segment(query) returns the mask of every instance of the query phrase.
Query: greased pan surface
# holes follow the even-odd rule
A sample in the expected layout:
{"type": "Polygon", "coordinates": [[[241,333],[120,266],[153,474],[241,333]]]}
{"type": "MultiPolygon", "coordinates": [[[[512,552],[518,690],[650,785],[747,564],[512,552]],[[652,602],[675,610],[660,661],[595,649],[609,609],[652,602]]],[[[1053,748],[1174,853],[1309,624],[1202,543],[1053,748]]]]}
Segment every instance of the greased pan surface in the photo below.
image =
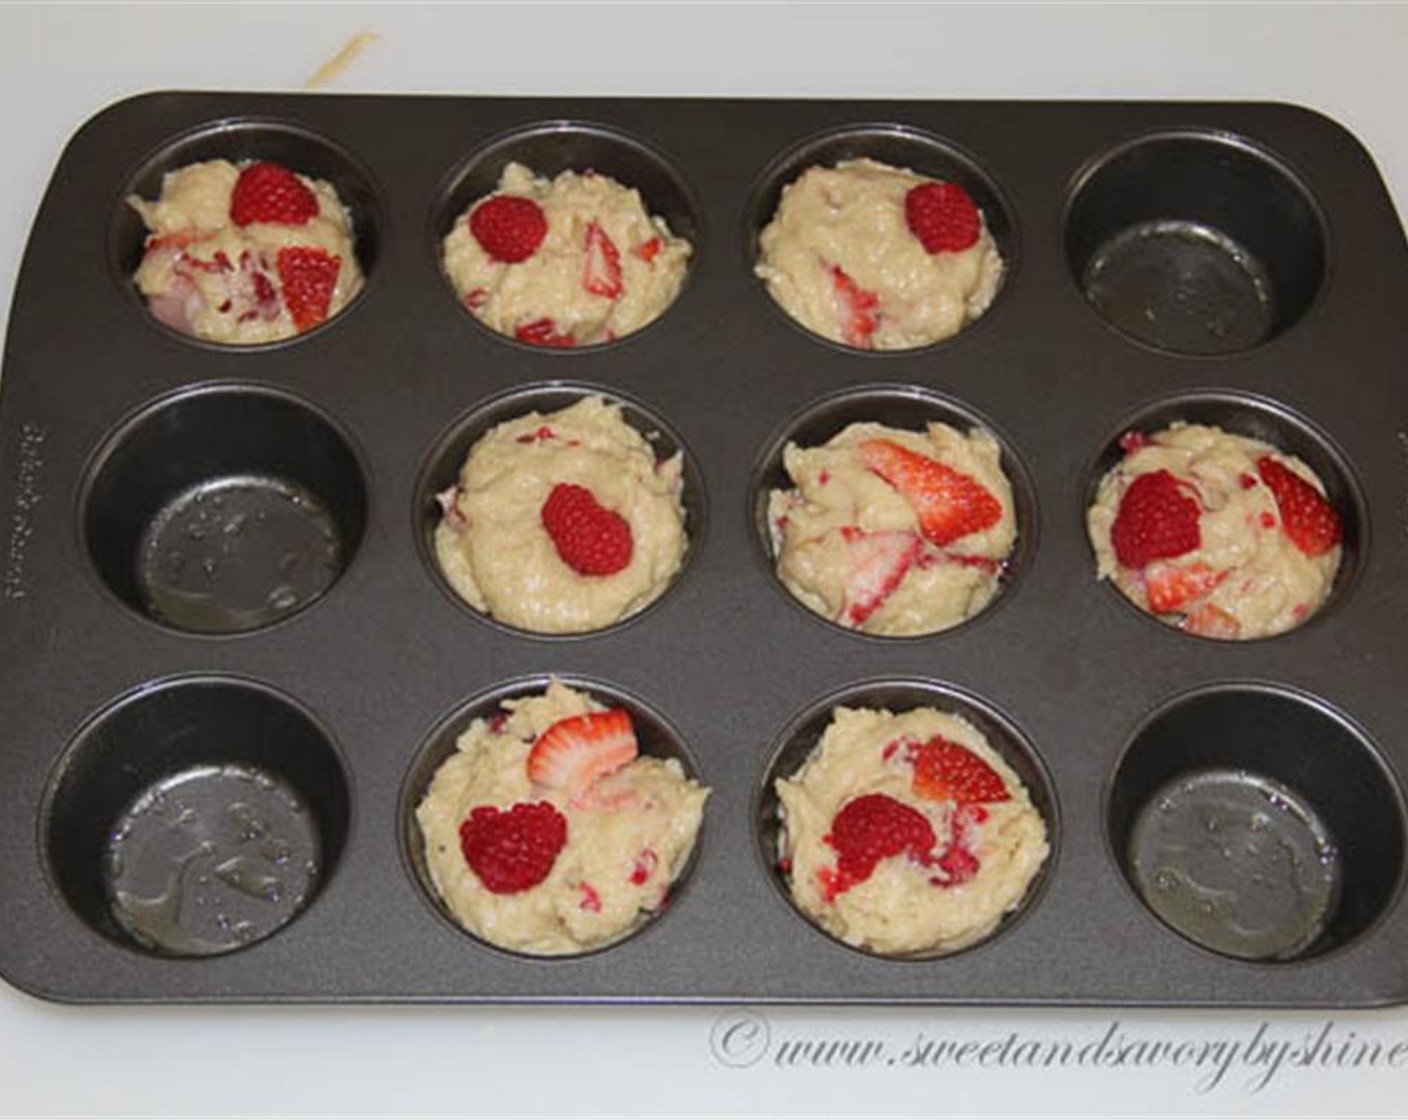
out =
{"type": "Polygon", "coordinates": [[[1400,226],[1370,158],[1340,127],[1310,112],[1280,105],[427,98],[160,93],[117,104],[85,125],[62,156],[30,237],[8,330],[0,403],[0,508],[4,529],[0,643],[4,808],[0,820],[0,974],[42,997],[79,1001],[819,1001],[1364,1006],[1408,1000],[1408,914],[1402,904],[1408,579],[1404,505],[1408,262],[1400,226]],[[650,749],[679,757],[713,790],[693,864],[656,921],[623,943],[576,958],[536,960],[489,948],[454,927],[423,889],[411,813],[429,772],[480,703],[537,687],[556,675],[648,716],[650,749]],[[966,712],[1004,742],[1047,820],[1053,851],[1024,908],[982,945],[939,960],[884,960],[834,942],[791,909],[774,868],[772,778],[792,772],[834,701],[940,705],[966,712]],[[533,638],[486,621],[453,599],[428,561],[434,492],[451,481],[477,415],[598,390],[685,451],[691,551],[683,574],[659,602],[625,625],[577,639],[533,638]],[[781,438],[868,411],[915,424],[938,409],[996,433],[1018,495],[1020,544],[999,601],[967,625],[922,639],[880,640],[841,631],[798,607],[772,577],[756,517],[781,438]],[[1272,640],[1216,644],[1157,625],[1096,580],[1082,515],[1123,431],[1199,419],[1274,439],[1316,466],[1345,518],[1345,559],[1332,598],[1309,624],[1272,640]],[[949,342],[913,351],[869,355],[820,341],[789,322],[751,274],[757,235],[784,184],[807,164],[864,154],[963,181],[982,204],[1010,268],[989,312],[949,342]],[[152,198],[162,170],[214,155],[272,158],[333,181],[353,212],[366,289],[346,312],[294,342],[237,350],[194,343],[153,322],[129,284],[143,232],[121,200],[133,188],[152,198]],[[489,333],[460,306],[438,268],[438,239],[515,153],[542,172],[593,166],[637,187],[696,248],[682,296],[654,325],[616,343],[574,351],[534,349],[489,333]],[[1146,909],[1124,873],[1135,817],[1164,783],[1197,766],[1252,773],[1299,790],[1334,834],[1343,867],[1336,913],[1312,950],[1286,963],[1248,962],[1198,947],[1146,909]],[[279,777],[253,797],[283,798],[309,830],[317,883],[300,912],[270,936],[224,955],[171,958],[142,950],[105,907],[97,864],[108,831],[140,788],[184,767],[238,782],[238,763],[279,777]],[[307,609],[248,633],[209,635],[165,627],[145,616],[125,565],[135,508],[201,456],[224,471],[274,463],[320,496],[340,538],[339,576],[307,609]],[[1228,231],[1258,256],[1236,291],[1188,326],[1182,308],[1128,300],[1149,265],[1120,229],[1194,214],[1228,231]]]}

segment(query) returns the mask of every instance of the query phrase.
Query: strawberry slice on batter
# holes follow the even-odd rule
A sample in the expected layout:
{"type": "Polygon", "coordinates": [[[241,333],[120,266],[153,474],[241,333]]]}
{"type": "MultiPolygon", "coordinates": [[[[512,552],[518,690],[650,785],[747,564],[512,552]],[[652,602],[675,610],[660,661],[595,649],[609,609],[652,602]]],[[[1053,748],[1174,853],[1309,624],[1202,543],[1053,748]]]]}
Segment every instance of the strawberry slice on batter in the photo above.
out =
{"type": "Polygon", "coordinates": [[[631,762],[638,754],[637,741],[629,714],[622,708],[570,717],[557,721],[538,738],[531,749],[526,762],[528,778],[538,786],[565,791],[571,800],[577,800],[601,779],[631,762]]]}
{"type": "Polygon", "coordinates": [[[1176,565],[1163,561],[1153,561],[1145,568],[1144,577],[1150,610],[1156,613],[1177,612],[1196,600],[1201,599],[1221,583],[1229,574],[1226,569],[1219,570],[1202,563],[1176,565]]]}
{"type": "Polygon", "coordinates": [[[873,347],[872,337],[879,326],[881,318],[878,294],[862,288],[845,272],[838,266],[832,265],[831,272],[837,307],[838,320],[843,338],[848,345],[868,349],[873,347]]]}
{"type": "Polygon", "coordinates": [[[584,267],[583,286],[588,292],[614,300],[622,294],[623,288],[620,252],[610,237],[598,222],[593,221],[588,224],[585,237],[586,262],[584,267]]]}
{"type": "Polygon", "coordinates": [[[865,532],[854,526],[844,526],[840,531],[845,542],[850,573],[846,586],[846,599],[841,621],[851,627],[859,627],[879,609],[897,589],[922,552],[923,542],[917,534],[903,530],[895,531],[865,532]]]}
{"type": "Polygon", "coordinates": [[[958,743],[939,735],[916,747],[913,754],[914,771],[910,786],[917,796],[933,801],[950,801],[963,805],[1009,801],[1010,794],[1000,775],[984,760],[972,751],[958,743]]]}
{"type": "Polygon", "coordinates": [[[997,498],[972,476],[885,439],[873,439],[861,443],[859,451],[863,463],[897,491],[916,512],[924,538],[941,547],[970,534],[990,528],[1001,520],[1003,509],[997,498]]]}

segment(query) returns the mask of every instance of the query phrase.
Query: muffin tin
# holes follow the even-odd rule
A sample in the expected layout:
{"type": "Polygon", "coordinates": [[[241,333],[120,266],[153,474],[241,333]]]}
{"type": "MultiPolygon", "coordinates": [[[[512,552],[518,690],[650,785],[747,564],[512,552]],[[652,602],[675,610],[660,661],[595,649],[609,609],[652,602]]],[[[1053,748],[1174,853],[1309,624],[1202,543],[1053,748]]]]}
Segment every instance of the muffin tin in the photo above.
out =
{"type": "Polygon", "coordinates": [[[62,156],[32,233],[13,304],[0,391],[0,650],[6,787],[0,825],[0,974],[30,993],[67,1001],[816,1001],[1363,1006],[1408,1001],[1402,668],[1408,655],[1408,398],[1401,371],[1408,344],[1408,260],[1399,223],[1369,155],[1337,125],[1303,108],[1264,104],[563,100],[158,93],[114,105],[83,127],[62,156]],[[593,954],[544,961],[493,950],[452,925],[423,884],[412,811],[429,774],[470,712],[556,675],[649,715],[648,749],[680,757],[712,791],[696,855],[663,914],[626,940],[593,954]],[[795,770],[836,697],[875,703],[931,700],[986,719],[1046,814],[1053,854],[1023,907],[982,945],[937,960],[885,960],[836,943],[793,912],[775,870],[773,777],[795,770]],[[628,419],[685,453],[691,555],[672,588],[646,612],[606,631],[573,638],[540,638],[493,624],[458,601],[436,573],[427,544],[439,490],[485,420],[589,392],[626,402],[628,419]],[[950,632],[900,641],[849,633],[801,610],[773,578],[756,514],[787,432],[819,439],[866,412],[901,426],[938,414],[990,426],[1002,443],[1019,500],[1020,542],[1003,590],[990,608],[950,632]],[[1096,581],[1082,514],[1125,429],[1176,418],[1211,420],[1295,450],[1324,477],[1347,523],[1345,561],[1331,601],[1300,630],[1261,642],[1217,643],[1169,630],[1096,581]],[[808,164],[864,155],[962,182],[980,202],[1009,267],[988,314],[943,345],[876,355],[821,341],[791,323],[750,273],[757,234],[786,182],[808,164]],[[164,170],[213,156],[272,159],[333,182],[353,212],[366,289],[339,317],[288,343],[237,349],[194,342],[152,320],[129,282],[144,232],[125,195],[154,196],[164,170]],[[539,350],[490,333],[457,303],[437,264],[439,238],[510,157],[546,173],[591,166],[635,187],[696,248],[682,295],[660,320],[622,341],[574,351],[539,350]],[[1179,932],[1142,901],[1150,880],[1131,846],[1156,798],[1217,786],[1291,792],[1335,856],[1325,919],[1285,960],[1246,960],[1179,932]],[[218,909],[199,952],[163,953],[110,903],[140,831],[157,834],[156,855],[195,861],[218,909]],[[273,524],[260,543],[265,586],[213,598],[215,617],[152,608],[170,573],[226,556],[188,533],[273,524]],[[229,862],[268,843],[263,864],[296,859],[299,875],[229,862]]]}

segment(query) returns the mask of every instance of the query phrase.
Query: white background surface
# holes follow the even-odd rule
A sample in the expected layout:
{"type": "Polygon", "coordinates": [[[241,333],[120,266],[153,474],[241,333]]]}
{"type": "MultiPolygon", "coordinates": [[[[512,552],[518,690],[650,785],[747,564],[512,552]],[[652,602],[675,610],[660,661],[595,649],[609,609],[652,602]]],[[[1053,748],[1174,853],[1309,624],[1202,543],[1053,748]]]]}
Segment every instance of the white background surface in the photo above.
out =
{"type": "MultiPolygon", "coordinates": [[[[705,94],[947,98],[1242,98],[1298,101],[1340,119],[1376,155],[1402,215],[1408,205],[1408,8],[1395,5],[1285,5],[693,6],[338,6],[0,7],[0,310],[6,316],[26,234],[54,163],[69,135],[104,104],[156,88],[296,89],[357,31],[374,30],[379,39],[329,87],[332,91],[632,95],[705,94]]],[[[868,1113],[1402,1115],[1408,1108],[1408,1062],[1395,1069],[1281,1069],[1260,1092],[1252,1087],[1258,1071],[1237,1064],[1211,1089],[1206,1068],[1040,1068],[778,1067],[778,1044],[786,1038],[880,1039],[899,1053],[919,1035],[986,1041],[1016,1031],[1045,1040],[1095,1041],[1116,1021],[1127,1036],[1174,1041],[1250,1040],[1260,1023],[1295,1045],[1328,1023],[1321,1014],[1016,1010],[768,1009],[772,1046],[756,1065],[731,1069],[711,1056],[710,1036],[723,1008],[67,1008],[40,1003],[0,983],[0,1114],[389,1113],[868,1113]]],[[[1408,1043],[1408,1009],[1334,1015],[1335,1037],[1408,1043]]]]}

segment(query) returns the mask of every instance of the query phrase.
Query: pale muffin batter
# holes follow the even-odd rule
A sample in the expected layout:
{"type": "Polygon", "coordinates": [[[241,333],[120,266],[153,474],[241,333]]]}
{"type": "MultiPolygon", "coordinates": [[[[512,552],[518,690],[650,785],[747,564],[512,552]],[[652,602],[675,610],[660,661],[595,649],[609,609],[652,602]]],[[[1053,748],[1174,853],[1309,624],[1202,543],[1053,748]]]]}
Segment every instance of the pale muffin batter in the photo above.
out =
{"type": "Polygon", "coordinates": [[[546,415],[534,412],[496,426],[473,446],[461,471],[457,488],[441,497],[446,512],[435,532],[435,550],[441,569],[456,592],[472,606],[509,625],[540,633],[577,633],[604,628],[637,612],[662,595],[681,566],[687,547],[682,492],[682,453],[659,461],[648,440],[622,419],[621,406],[589,396],[566,409],[546,415]],[[587,490],[601,510],[626,524],[630,555],[624,566],[608,574],[584,574],[569,563],[544,523],[544,509],[560,486],[587,490]]]}
{"type": "Polygon", "coordinates": [[[1331,589],[1341,556],[1339,520],[1325,499],[1323,482],[1303,462],[1263,442],[1203,425],[1178,423],[1152,435],[1132,434],[1125,438],[1126,456],[1103,480],[1087,515],[1087,528],[1096,557],[1098,578],[1109,578],[1129,600],[1169,624],[1203,636],[1224,639],[1252,639],[1278,634],[1300,625],[1322,605],[1331,589]],[[1114,542],[1122,517],[1128,543],[1123,563],[1114,542]],[[1286,509],[1274,490],[1278,487],[1299,491],[1286,509]],[[1126,497],[1137,483],[1147,496],[1126,497]],[[1160,499],[1156,483],[1167,493],[1160,499]]]}
{"type": "Polygon", "coordinates": [[[964,193],[960,204],[970,209],[973,242],[961,249],[931,251],[917,235],[907,213],[906,201],[916,188],[960,190],[870,159],[840,161],[834,168],[812,167],[784,189],[776,214],[760,235],[756,274],[765,281],[769,293],[794,320],[823,337],[860,348],[905,349],[927,345],[951,337],[987,311],[1000,285],[1005,267],[984,218],[964,193]]]}
{"type": "Polygon", "coordinates": [[[903,636],[925,634],[953,627],[983,609],[993,599],[1017,534],[1011,486],[1000,465],[1000,447],[989,434],[977,428],[966,435],[948,425],[933,421],[921,432],[895,429],[872,423],[851,424],[821,447],[805,449],[790,442],[784,452],[784,466],[796,488],[769,493],[768,521],[779,580],[809,609],[840,625],[876,635],[903,636]],[[899,446],[935,464],[936,502],[952,512],[939,531],[925,532],[924,498],[906,492],[875,469],[885,465],[866,452],[879,442],[899,446]],[[980,490],[990,497],[981,510],[966,509],[949,471],[968,478],[975,496],[980,490]]]}
{"type": "Polygon", "coordinates": [[[685,775],[677,760],[639,756],[603,775],[578,793],[537,783],[529,775],[533,750],[563,721],[608,709],[588,696],[554,681],[544,694],[504,702],[498,715],[474,720],[458,740],[456,752],[438,769],[415,815],[425,842],[426,863],[435,888],[457,920],[470,932],[500,947],[538,955],[571,954],[606,945],[628,934],[665,902],[670,886],[683,869],[693,848],[709,791],[685,775]],[[463,826],[476,810],[510,811],[515,805],[532,806],[565,824],[565,841],[543,880],[523,890],[489,889],[464,856],[463,826]]]}
{"type": "Polygon", "coordinates": [[[934,955],[953,952],[986,938],[1022,900],[1049,853],[1046,826],[1019,778],[973,725],[958,716],[923,707],[903,712],[838,707],[818,744],[796,776],[776,782],[782,817],[779,852],[794,903],[823,929],[850,944],[883,955],[934,955]],[[857,833],[845,821],[876,805],[883,810],[884,832],[874,824],[858,838],[871,847],[872,867],[854,873],[857,833]],[[904,851],[884,840],[905,830],[904,851]]]}
{"type": "Polygon", "coordinates": [[[689,242],[672,234],[664,218],[648,215],[639,192],[599,173],[565,171],[549,181],[519,163],[510,163],[504,170],[496,193],[478,201],[456,221],[443,243],[444,269],[458,295],[471,312],[491,329],[535,345],[569,347],[608,342],[638,330],[659,317],[679,294],[691,250],[689,242]],[[476,211],[506,197],[529,202],[513,214],[514,225],[529,224],[529,231],[515,229],[509,236],[515,251],[504,255],[487,233],[478,237],[472,227],[476,211]]]}
{"type": "MultiPolygon", "coordinates": [[[[236,221],[231,209],[238,183],[277,165],[212,160],[189,165],[164,175],[160,197],[152,203],[131,195],[126,201],[140,214],[150,233],[134,280],[155,317],[174,329],[207,341],[241,345],[265,343],[290,338],[336,315],[359,291],[364,281],[354,252],[351,216],[331,184],[278,168],[268,176],[281,196],[269,204],[265,220],[236,221]],[[286,210],[288,193],[297,193],[302,204],[286,210]]],[[[261,196],[250,201],[252,213],[261,213],[261,196]]]]}

